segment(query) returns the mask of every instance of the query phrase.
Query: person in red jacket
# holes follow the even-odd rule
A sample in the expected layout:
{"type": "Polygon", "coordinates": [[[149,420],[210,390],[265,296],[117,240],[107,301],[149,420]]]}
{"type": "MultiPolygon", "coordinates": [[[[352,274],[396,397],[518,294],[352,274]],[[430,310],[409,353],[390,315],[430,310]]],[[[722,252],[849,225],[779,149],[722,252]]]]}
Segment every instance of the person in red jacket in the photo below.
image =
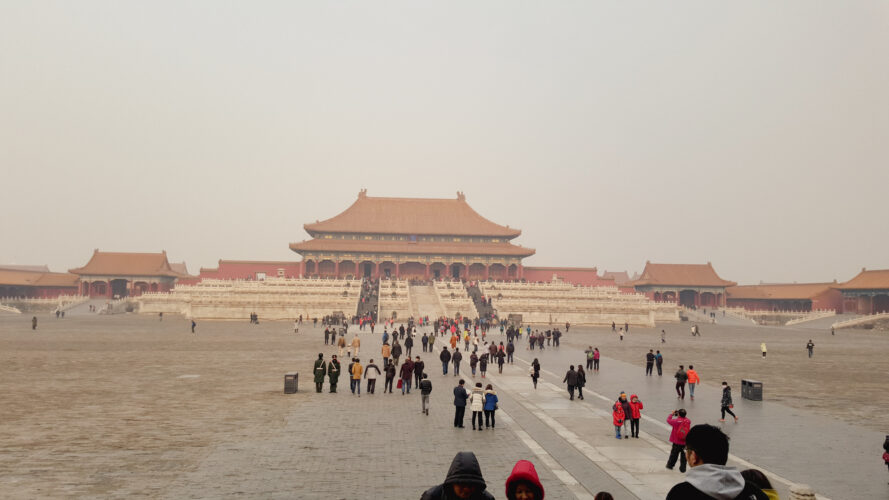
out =
{"type": "Polygon", "coordinates": [[[686,437],[691,427],[690,421],[686,416],[686,409],[680,409],[671,413],[667,418],[667,422],[672,428],[671,434],[669,440],[673,444],[671,449],[666,468],[672,471],[678,458],[680,459],[680,472],[684,473],[686,470],[687,459],[684,450],[686,443],[686,437]]]}
{"type": "Polygon", "coordinates": [[[534,465],[530,461],[524,460],[519,460],[515,465],[510,475],[506,481],[506,496],[508,500],[544,500],[544,489],[540,481],[534,465]]]}
{"type": "Polygon", "coordinates": [[[631,418],[631,437],[635,438],[639,438],[639,422],[641,418],[641,411],[644,407],[643,404],[636,394],[630,396],[631,418]]]}
{"type": "Polygon", "coordinates": [[[626,417],[621,400],[617,400],[613,406],[613,424],[615,428],[616,435],[616,439],[621,439],[621,428],[623,425],[626,417]]]}

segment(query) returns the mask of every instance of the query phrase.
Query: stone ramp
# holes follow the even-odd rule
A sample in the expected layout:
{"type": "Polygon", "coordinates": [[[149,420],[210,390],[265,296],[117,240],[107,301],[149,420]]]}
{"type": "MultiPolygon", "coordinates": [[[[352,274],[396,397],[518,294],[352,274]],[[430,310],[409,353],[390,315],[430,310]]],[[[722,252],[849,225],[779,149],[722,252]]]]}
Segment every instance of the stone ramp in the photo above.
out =
{"type": "Polygon", "coordinates": [[[410,291],[412,306],[412,310],[416,313],[415,317],[427,316],[432,320],[444,315],[444,310],[434,289],[431,285],[410,285],[410,291]]]}

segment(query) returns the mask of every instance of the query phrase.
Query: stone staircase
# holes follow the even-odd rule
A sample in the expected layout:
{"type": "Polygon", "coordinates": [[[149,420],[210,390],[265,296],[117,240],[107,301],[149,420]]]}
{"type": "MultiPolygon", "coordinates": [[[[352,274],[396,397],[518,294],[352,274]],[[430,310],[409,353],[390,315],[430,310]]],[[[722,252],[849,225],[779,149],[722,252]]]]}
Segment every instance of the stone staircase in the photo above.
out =
{"type": "Polygon", "coordinates": [[[469,295],[472,299],[480,318],[491,318],[494,311],[493,306],[487,305],[487,301],[483,299],[483,294],[475,281],[470,283],[466,288],[469,295]]]}
{"type": "Polygon", "coordinates": [[[379,296],[379,282],[374,283],[371,279],[363,278],[361,285],[361,291],[358,302],[357,315],[360,317],[370,313],[376,320],[378,312],[379,296]],[[372,285],[369,287],[364,286],[368,283],[372,285]]]}
{"type": "Polygon", "coordinates": [[[440,301],[432,285],[410,285],[411,309],[411,314],[416,318],[427,316],[432,320],[445,315],[445,310],[440,301]]]}

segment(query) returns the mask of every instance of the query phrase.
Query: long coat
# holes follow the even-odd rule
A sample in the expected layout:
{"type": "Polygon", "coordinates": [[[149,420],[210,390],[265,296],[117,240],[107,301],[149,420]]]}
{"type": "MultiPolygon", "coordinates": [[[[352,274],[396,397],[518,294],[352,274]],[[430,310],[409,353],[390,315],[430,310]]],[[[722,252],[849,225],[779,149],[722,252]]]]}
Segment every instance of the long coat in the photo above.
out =
{"type": "Polygon", "coordinates": [[[314,364],[314,371],[313,369],[315,383],[323,383],[325,375],[327,372],[327,367],[325,361],[322,359],[317,359],[314,364]]]}
{"type": "Polygon", "coordinates": [[[332,360],[328,366],[328,376],[331,384],[336,384],[341,371],[340,367],[340,363],[336,360],[332,360]]]}

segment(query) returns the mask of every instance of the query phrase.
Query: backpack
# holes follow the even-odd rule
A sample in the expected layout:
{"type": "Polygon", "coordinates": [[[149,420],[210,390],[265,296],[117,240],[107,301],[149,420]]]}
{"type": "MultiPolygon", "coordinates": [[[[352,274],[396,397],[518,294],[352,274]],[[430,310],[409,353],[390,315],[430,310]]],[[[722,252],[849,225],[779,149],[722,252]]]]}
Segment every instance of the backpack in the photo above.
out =
{"type": "Polygon", "coordinates": [[[681,424],[677,432],[677,436],[684,441],[687,435],[690,430],[690,420],[686,419],[681,424]]]}
{"type": "Polygon", "coordinates": [[[594,359],[594,351],[588,351],[587,356],[588,359],[594,359]]]}

